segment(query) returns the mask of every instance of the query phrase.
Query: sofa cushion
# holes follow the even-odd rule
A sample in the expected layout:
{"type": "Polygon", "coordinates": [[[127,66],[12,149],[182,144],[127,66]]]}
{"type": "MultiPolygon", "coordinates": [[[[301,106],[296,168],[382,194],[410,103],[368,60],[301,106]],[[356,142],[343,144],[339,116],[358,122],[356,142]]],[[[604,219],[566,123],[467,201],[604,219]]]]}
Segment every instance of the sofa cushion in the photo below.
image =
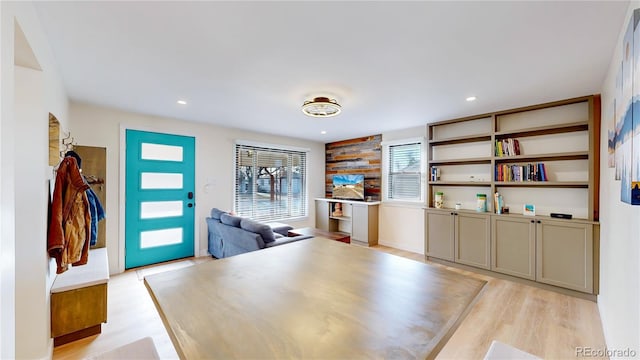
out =
{"type": "Polygon", "coordinates": [[[272,222],[270,223],[265,224],[269,226],[270,226],[273,232],[277,234],[282,234],[280,235],[286,236],[288,235],[288,231],[293,229],[293,227],[287,224],[276,222],[272,222]]]}
{"type": "Polygon", "coordinates": [[[228,213],[217,208],[212,208],[211,213],[211,218],[212,218],[216,220],[220,220],[220,218],[222,214],[224,214],[228,213]]]}
{"type": "Polygon", "coordinates": [[[241,222],[243,219],[242,217],[231,215],[227,213],[225,213],[220,216],[220,219],[223,224],[235,227],[240,227],[241,222]]]}
{"type": "Polygon", "coordinates": [[[275,241],[275,237],[271,227],[265,224],[249,219],[243,218],[240,224],[240,227],[245,230],[255,233],[260,234],[266,244],[275,241]]]}

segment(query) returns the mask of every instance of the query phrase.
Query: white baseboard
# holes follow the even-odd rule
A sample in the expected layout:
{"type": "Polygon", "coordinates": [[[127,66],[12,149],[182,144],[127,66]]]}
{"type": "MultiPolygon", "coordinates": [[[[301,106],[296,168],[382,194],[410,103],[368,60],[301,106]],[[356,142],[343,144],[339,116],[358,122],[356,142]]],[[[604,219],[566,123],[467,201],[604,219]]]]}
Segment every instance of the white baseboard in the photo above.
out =
{"type": "Polygon", "coordinates": [[[424,255],[424,249],[411,246],[410,245],[401,243],[395,242],[379,239],[378,243],[381,245],[390,247],[422,255],[424,255]]]}

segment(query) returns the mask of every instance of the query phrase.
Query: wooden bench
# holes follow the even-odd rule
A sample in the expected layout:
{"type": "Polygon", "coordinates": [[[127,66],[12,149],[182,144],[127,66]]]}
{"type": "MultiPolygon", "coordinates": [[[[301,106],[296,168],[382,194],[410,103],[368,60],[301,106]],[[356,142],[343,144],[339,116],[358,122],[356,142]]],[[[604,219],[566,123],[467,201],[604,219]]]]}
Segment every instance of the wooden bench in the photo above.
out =
{"type": "Polygon", "coordinates": [[[82,338],[101,333],[101,324],[107,321],[107,286],[109,278],[109,270],[106,247],[89,250],[89,259],[87,265],[72,267],[64,273],[57,275],[51,289],[51,335],[54,339],[54,347],[82,338]]]}

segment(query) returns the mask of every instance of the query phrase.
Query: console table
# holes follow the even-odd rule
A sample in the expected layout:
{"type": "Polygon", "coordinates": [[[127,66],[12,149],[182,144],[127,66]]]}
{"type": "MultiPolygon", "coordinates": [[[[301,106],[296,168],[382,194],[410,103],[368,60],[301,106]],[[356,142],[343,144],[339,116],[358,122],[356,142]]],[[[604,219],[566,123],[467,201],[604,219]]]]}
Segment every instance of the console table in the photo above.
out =
{"type": "Polygon", "coordinates": [[[350,235],[351,243],[370,246],[378,244],[378,215],[379,201],[370,201],[372,202],[360,201],[344,200],[328,198],[315,198],[316,214],[315,228],[330,232],[344,232],[350,235]]]}

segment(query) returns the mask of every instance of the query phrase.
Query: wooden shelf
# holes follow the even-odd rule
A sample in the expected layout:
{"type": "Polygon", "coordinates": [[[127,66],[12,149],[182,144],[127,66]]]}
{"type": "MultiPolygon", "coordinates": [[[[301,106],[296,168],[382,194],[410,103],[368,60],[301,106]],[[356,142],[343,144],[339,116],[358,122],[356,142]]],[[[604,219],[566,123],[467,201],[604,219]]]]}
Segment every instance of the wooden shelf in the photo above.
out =
{"type": "Polygon", "coordinates": [[[430,140],[429,143],[431,145],[448,145],[464,143],[476,142],[487,141],[491,141],[491,136],[490,132],[485,134],[481,134],[468,136],[455,137],[443,139],[438,139],[430,140]]]}
{"type": "Polygon", "coordinates": [[[491,182],[485,181],[429,181],[428,184],[431,185],[452,186],[491,186],[491,182]]]}
{"type": "Polygon", "coordinates": [[[534,127],[516,130],[496,132],[495,137],[497,140],[506,138],[534,136],[573,132],[580,131],[588,131],[588,122],[586,121],[580,122],[568,123],[549,126],[534,127]]]}
{"type": "Polygon", "coordinates": [[[333,219],[347,221],[351,221],[351,217],[345,216],[329,216],[330,219],[333,219]]]}
{"type": "Polygon", "coordinates": [[[586,181],[583,182],[579,181],[566,182],[562,181],[496,181],[495,183],[496,187],[553,187],[576,188],[588,188],[590,184],[586,181]]]}
{"type": "Polygon", "coordinates": [[[484,157],[482,158],[470,158],[460,159],[438,160],[429,160],[429,166],[440,165],[456,165],[479,164],[490,164],[492,157],[484,157]]]}
{"type": "Polygon", "coordinates": [[[553,153],[548,154],[532,155],[522,155],[512,156],[494,157],[494,161],[502,163],[507,162],[518,162],[533,161],[537,162],[546,161],[573,160],[584,160],[588,159],[589,155],[589,151],[581,151],[579,152],[553,153]]]}

